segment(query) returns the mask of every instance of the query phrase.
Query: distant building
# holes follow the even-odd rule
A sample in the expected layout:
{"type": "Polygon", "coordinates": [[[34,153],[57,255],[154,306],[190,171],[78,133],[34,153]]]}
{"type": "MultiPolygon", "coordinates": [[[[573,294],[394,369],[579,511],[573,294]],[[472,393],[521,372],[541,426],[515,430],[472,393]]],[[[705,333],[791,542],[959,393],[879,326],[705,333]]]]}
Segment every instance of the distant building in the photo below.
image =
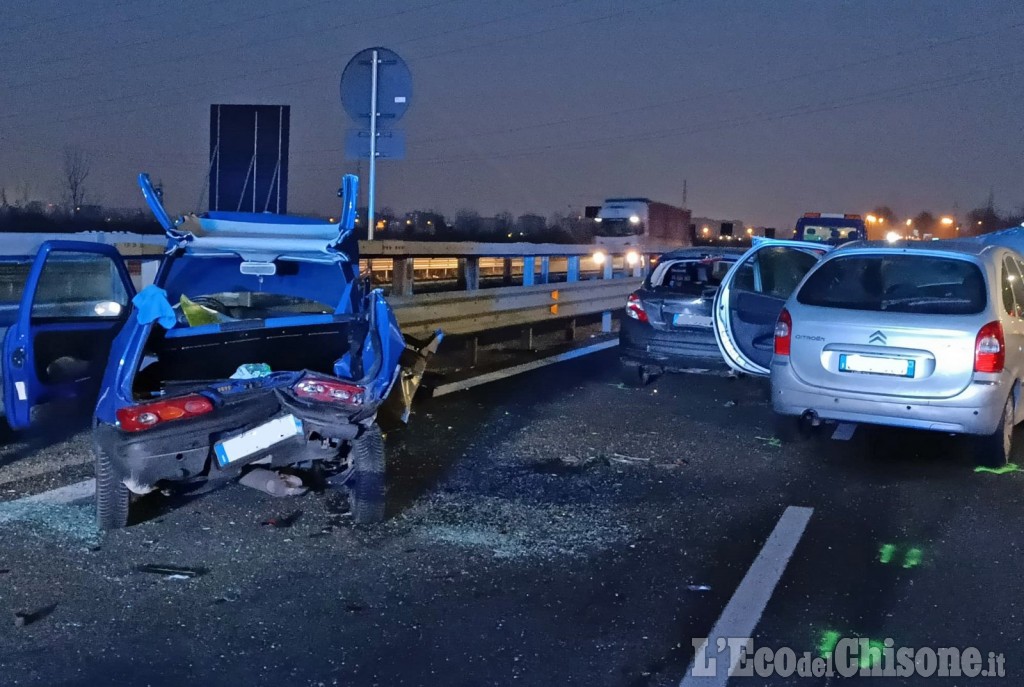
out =
{"type": "Polygon", "coordinates": [[[428,236],[434,236],[439,229],[443,229],[446,226],[444,216],[432,211],[414,211],[404,214],[403,230],[408,234],[412,234],[428,236]]]}

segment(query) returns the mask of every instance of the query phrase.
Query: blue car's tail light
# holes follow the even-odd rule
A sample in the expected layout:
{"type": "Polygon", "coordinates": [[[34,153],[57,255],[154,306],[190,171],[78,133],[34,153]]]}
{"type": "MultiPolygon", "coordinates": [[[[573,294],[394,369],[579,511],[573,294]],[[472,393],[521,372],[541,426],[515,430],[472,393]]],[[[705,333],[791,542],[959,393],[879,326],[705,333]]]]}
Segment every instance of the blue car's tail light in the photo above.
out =
{"type": "Polygon", "coordinates": [[[214,408],[212,402],[206,397],[199,395],[186,396],[122,408],[116,411],[116,415],[120,428],[125,431],[134,432],[146,430],[165,422],[188,418],[212,412],[214,408]]]}
{"type": "Polygon", "coordinates": [[[320,402],[335,403],[350,405],[361,405],[364,399],[365,388],[361,386],[319,377],[307,376],[292,387],[296,396],[303,399],[320,402]]]}

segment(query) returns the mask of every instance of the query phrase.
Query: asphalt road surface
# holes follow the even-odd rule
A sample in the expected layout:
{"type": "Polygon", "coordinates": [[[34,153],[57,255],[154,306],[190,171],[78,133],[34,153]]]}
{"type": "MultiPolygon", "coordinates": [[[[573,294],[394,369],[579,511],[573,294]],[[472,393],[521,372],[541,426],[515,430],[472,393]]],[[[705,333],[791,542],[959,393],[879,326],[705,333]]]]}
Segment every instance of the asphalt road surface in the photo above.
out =
{"type": "MultiPolygon", "coordinates": [[[[694,656],[693,639],[706,637],[730,604],[752,621],[755,646],[822,654],[830,636],[892,639],[896,647],[973,647],[1005,657],[1005,679],[977,678],[982,683],[1024,685],[1024,613],[1019,586],[1024,564],[1024,473],[975,473],[963,441],[919,432],[859,431],[850,442],[822,439],[782,447],[774,440],[765,384],[716,372],[665,376],[641,391],[619,386],[613,350],[419,404],[410,428],[388,435],[391,513],[385,525],[352,527],[343,497],[330,491],[282,501],[236,485],[193,497],[150,497],[142,523],[100,537],[93,528],[91,504],[39,505],[19,498],[88,477],[87,438],[63,422],[34,436],[11,438],[0,457],[0,685],[565,685],[608,686],[680,685],[694,656]],[[813,508],[778,582],[744,579],[787,507],[813,508]],[[730,600],[752,582],[767,591],[764,611],[730,600]],[[202,573],[187,578],[137,571],[142,564],[182,565],[202,573]]],[[[733,677],[729,685],[833,685],[841,678],[733,677]]],[[[904,679],[857,677],[842,683],[963,685],[968,679],[917,676],[904,679]]]]}

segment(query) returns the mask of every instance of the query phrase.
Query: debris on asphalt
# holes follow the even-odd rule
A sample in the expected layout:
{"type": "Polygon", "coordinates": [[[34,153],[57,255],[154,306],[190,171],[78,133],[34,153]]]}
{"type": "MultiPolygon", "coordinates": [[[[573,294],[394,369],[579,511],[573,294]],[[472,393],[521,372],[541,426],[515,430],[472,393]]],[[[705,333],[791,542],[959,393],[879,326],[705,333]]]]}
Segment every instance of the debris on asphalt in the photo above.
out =
{"type": "Polygon", "coordinates": [[[98,545],[99,533],[96,527],[94,508],[92,504],[52,504],[35,501],[17,500],[0,503],[0,525],[11,523],[24,523],[31,526],[37,535],[42,533],[37,530],[48,531],[71,540],[75,540],[89,546],[98,545]]]}
{"type": "Polygon", "coordinates": [[[671,470],[680,468],[689,465],[689,461],[683,458],[679,458],[666,462],[661,462],[653,464],[658,468],[671,470]]]}
{"type": "Polygon", "coordinates": [[[226,590],[221,596],[214,599],[213,603],[216,604],[230,603],[237,602],[241,597],[240,591],[236,589],[226,590]]]}
{"type": "Polygon", "coordinates": [[[777,448],[781,448],[782,444],[780,440],[776,437],[771,437],[755,436],[754,438],[760,441],[769,446],[777,448]]]}
{"type": "Polygon", "coordinates": [[[143,564],[136,567],[136,571],[146,573],[162,575],[170,579],[189,579],[198,577],[206,574],[207,570],[201,567],[186,567],[170,565],[152,564],[143,564]]]}
{"type": "Polygon", "coordinates": [[[998,468],[994,468],[982,466],[975,467],[974,472],[977,473],[987,473],[1000,475],[1020,471],[1020,467],[1014,463],[1009,463],[998,468]]]}
{"type": "Polygon", "coordinates": [[[55,603],[34,611],[19,611],[14,613],[14,623],[15,627],[23,627],[34,623],[50,615],[55,609],[58,604],[55,603]]]}
{"type": "Polygon", "coordinates": [[[630,456],[617,453],[613,453],[609,460],[619,463],[632,464],[643,462],[649,462],[650,458],[636,457],[630,456]]]}
{"type": "Polygon", "coordinates": [[[724,405],[724,407],[731,408],[731,407],[735,407],[737,404],[737,402],[733,400],[728,400],[724,405]]]}
{"type": "Polygon", "coordinates": [[[690,591],[702,592],[711,591],[711,587],[709,585],[699,584],[690,584],[692,585],[687,585],[687,589],[690,591]]]}
{"type": "Polygon", "coordinates": [[[592,506],[575,506],[570,509],[560,505],[489,496],[478,496],[468,502],[452,494],[437,494],[418,503],[406,512],[403,519],[416,525],[414,531],[423,541],[444,543],[462,548],[485,550],[496,558],[511,559],[533,557],[548,558],[586,556],[629,537],[629,527],[621,521],[620,515],[607,508],[592,506]]]}
{"type": "Polygon", "coordinates": [[[309,490],[303,485],[302,479],[295,475],[281,473],[261,468],[255,468],[244,475],[238,482],[242,485],[253,488],[275,497],[282,497],[301,496],[309,490]]]}
{"type": "Polygon", "coordinates": [[[303,511],[297,510],[282,516],[275,516],[267,519],[261,522],[261,525],[277,528],[290,528],[302,515],[303,511]]]}
{"type": "Polygon", "coordinates": [[[524,466],[534,473],[559,476],[579,473],[585,469],[606,462],[595,456],[590,456],[583,458],[572,456],[563,456],[530,463],[524,466]]]}

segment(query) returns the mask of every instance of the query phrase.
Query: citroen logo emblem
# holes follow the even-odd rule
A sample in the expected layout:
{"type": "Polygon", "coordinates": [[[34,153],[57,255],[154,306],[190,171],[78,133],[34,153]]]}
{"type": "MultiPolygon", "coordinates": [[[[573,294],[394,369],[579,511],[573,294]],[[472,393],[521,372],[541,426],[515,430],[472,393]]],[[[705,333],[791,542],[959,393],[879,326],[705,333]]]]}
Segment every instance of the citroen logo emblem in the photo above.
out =
{"type": "Polygon", "coordinates": [[[876,343],[885,345],[887,341],[886,335],[882,331],[878,330],[873,333],[869,338],[869,343],[874,344],[876,343]]]}

